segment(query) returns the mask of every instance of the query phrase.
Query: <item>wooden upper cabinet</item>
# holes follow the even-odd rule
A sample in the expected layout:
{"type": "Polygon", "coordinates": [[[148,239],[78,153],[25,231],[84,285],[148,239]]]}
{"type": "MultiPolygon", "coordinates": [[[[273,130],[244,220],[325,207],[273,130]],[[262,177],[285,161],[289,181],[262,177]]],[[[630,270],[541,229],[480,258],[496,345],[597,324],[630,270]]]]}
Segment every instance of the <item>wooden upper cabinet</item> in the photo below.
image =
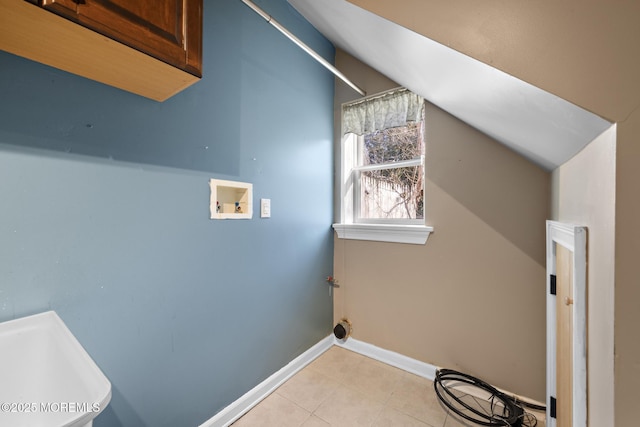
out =
{"type": "Polygon", "coordinates": [[[198,77],[202,77],[202,16],[203,0],[38,0],[40,6],[97,32],[156,58],[198,77]]]}

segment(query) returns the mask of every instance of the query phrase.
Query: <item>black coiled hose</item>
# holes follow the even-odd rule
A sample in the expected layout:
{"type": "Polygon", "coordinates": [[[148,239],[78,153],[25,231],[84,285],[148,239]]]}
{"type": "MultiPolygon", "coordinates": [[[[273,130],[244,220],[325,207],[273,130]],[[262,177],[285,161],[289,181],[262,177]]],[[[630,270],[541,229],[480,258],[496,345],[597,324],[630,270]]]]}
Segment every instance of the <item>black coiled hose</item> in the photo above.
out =
{"type": "MultiPolygon", "coordinates": [[[[465,419],[480,425],[494,427],[533,427],[537,425],[537,420],[533,415],[525,413],[522,407],[523,403],[504,393],[487,383],[470,375],[449,369],[441,369],[436,371],[434,385],[435,391],[440,401],[456,414],[465,419]],[[470,405],[454,393],[448,384],[461,383],[479,388],[490,395],[491,411],[482,411],[470,405]],[[500,408],[500,413],[493,412],[495,408],[500,408]]],[[[537,409],[545,409],[535,405],[529,405],[537,409]]]]}

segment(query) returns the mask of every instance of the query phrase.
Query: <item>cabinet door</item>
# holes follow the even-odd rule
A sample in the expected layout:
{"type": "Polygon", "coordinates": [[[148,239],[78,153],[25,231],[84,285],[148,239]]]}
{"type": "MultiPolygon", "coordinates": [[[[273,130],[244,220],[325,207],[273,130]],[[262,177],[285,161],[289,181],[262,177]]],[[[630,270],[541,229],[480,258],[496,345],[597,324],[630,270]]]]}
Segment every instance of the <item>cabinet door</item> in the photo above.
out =
{"type": "Polygon", "coordinates": [[[203,0],[51,0],[40,0],[43,7],[127,45],[200,77],[202,65],[202,8],[203,0]]]}

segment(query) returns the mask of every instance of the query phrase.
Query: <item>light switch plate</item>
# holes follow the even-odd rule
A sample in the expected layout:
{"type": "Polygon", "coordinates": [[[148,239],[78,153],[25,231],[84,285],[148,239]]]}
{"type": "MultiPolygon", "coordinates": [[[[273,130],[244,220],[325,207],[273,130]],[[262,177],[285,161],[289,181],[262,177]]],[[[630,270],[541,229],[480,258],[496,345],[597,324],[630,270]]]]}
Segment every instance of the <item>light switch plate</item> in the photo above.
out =
{"type": "Polygon", "coordinates": [[[260,199],[260,217],[263,218],[267,218],[271,217],[271,200],[269,199],[260,199]]]}

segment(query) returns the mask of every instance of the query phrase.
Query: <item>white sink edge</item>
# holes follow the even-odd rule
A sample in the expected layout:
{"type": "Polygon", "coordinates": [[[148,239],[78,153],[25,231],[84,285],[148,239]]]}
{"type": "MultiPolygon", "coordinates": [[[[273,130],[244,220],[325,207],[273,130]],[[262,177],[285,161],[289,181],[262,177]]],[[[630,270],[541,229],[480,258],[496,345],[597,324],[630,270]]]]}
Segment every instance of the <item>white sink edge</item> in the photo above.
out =
{"type": "MultiPolygon", "coordinates": [[[[78,427],[87,425],[107,407],[112,397],[111,383],[54,310],[10,320],[0,323],[0,364],[0,376],[3,380],[0,389],[1,400],[8,402],[31,402],[40,403],[65,401],[69,396],[80,397],[75,401],[99,405],[96,412],[59,413],[50,416],[56,418],[56,427],[78,427]],[[47,384],[43,379],[50,378],[51,384],[47,384]],[[30,390],[38,390],[32,394],[30,390]],[[32,396],[43,397],[39,399],[32,396]]],[[[36,414],[0,413],[0,424],[8,422],[23,425],[39,422],[48,417],[46,412],[36,414]]]]}

